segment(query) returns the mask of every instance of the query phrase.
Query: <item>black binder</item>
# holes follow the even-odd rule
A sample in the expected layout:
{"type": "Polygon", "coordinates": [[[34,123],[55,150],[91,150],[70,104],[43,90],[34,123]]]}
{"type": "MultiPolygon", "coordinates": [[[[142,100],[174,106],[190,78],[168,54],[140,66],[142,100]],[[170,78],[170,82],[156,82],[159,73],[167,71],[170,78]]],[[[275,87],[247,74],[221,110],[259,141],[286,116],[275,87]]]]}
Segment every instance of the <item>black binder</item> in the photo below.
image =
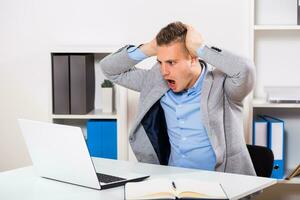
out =
{"type": "Polygon", "coordinates": [[[297,8],[298,6],[297,11],[297,16],[298,14],[297,20],[297,24],[300,25],[300,0],[297,0],[297,8]]]}
{"type": "Polygon", "coordinates": [[[78,54],[74,55],[70,55],[70,95],[71,103],[70,101],[71,109],[70,107],[71,114],[86,114],[94,109],[95,89],[95,81],[94,58],[94,54],[78,54]]]}
{"type": "Polygon", "coordinates": [[[53,54],[52,57],[52,94],[53,100],[52,98],[53,106],[53,113],[56,114],[70,114],[70,105],[69,84],[69,56],[67,55],[57,55],[53,54]]]}

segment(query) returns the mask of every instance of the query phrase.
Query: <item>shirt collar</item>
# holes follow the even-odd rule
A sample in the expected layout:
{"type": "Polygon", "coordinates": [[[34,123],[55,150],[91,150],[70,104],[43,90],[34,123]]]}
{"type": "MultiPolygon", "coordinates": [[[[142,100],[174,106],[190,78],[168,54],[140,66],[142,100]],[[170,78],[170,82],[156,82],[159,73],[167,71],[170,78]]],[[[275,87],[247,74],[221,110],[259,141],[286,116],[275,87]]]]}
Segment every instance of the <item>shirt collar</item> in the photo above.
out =
{"type": "Polygon", "coordinates": [[[202,83],[206,73],[206,69],[203,65],[201,73],[194,85],[186,91],[188,95],[192,94],[194,92],[200,91],[202,87],[202,83]]]}

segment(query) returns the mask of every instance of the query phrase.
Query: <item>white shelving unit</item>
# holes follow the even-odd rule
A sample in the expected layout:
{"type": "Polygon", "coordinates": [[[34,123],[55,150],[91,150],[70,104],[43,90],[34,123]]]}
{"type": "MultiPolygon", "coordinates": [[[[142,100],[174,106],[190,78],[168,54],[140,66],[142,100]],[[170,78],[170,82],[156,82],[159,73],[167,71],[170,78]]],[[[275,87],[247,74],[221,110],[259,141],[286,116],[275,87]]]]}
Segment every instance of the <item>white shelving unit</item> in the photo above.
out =
{"type": "Polygon", "coordinates": [[[84,115],[62,114],[52,114],[52,90],[49,91],[51,99],[50,112],[50,118],[52,122],[57,123],[64,124],[73,125],[81,127],[85,136],[86,136],[86,127],[85,127],[87,120],[92,119],[115,119],[117,123],[117,137],[118,159],[121,160],[128,160],[128,146],[127,123],[127,89],[118,85],[114,84],[114,94],[115,98],[114,103],[114,109],[113,113],[102,113],[101,105],[97,102],[101,99],[97,97],[99,97],[100,93],[100,84],[103,80],[105,78],[100,69],[99,65],[99,61],[106,55],[119,49],[122,46],[70,46],[66,45],[64,46],[60,46],[53,48],[49,51],[49,55],[52,53],[91,53],[95,54],[95,69],[96,83],[95,90],[96,88],[95,101],[95,109],[89,113],[84,115]]]}
{"type": "Polygon", "coordinates": [[[299,103],[295,104],[297,103],[272,103],[265,101],[267,100],[261,99],[253,99],[252,104],[253,108],[300,108],[300,104],[299,103]]]}
{"type": "Polygon", "coordinates": [[[288,30],[300,30],[300,25],[254,25],[254,30],[257,31],[265,31],[269,30],[271,31],[288,30]]]}
{"type": "Polygon", "coordinates": [[[89,113],[85,115],[76,115],[72,114],[68,115],[60,114],[52,114],[52,119],[116,119],[117,121],[118,117],[119,116],[115,113],[117,112],[109,113],[103,113],[101,109],[95,109],[89,113]]]}
{"type": "MultiPolygon", "coordinates": [[[[295,75],[300,73],[300,61],[299,57],[300,47],[300,27],[297,23],[297,0],[288,0],[284,1],[276,0],[251,0],[251,10],[250,43],[251,50],[250,54],[255,63],[257,77],[256,86],[253,93],[252,106],[249,122],[251,124],[255,115],[260,114],[268,114],[285,120],[285,132],[286,136],[285,145],[285,167],[287,172],[297,166],[300,162],[300,156],[297,155],[300,151],[300,137],[299,133],[300,127],[300,104],[292,103],[272,103],[266,102],[266,95],[264,91],[264,87],[269,86],[300,86],[300,79],[295,75]]],[[[300,184],[300,178],[296,177],[288,181],[279,179],[278,183],[289,184],[300,184]]],[[[252,133],[252,126],[247,127],[251,127],[249,132],[252,133]]]]}

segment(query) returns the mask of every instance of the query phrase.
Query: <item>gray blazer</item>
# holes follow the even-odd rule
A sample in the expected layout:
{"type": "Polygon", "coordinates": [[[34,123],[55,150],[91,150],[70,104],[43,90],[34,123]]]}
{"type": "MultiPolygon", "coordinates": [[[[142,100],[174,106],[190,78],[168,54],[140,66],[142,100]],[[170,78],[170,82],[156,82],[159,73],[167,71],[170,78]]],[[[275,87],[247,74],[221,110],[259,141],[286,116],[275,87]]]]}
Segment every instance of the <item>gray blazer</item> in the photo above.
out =
{"type": "MultiPolygon", "coordinates": [[[[252,163],[244,140],[243,117],[243,100],[254,87],[255,75],[254,64],[249,60],[233,54],[227,51],[212,47],[205,46],[202,58],[208,65],[208,72],[203,84],[201,99],[199,103],[201,110],[202,121],[205,127],[216,156],[216,163],[215,170],[232,173],[236,173],[250,175],[255,175],[255,171],[252,163]]],[[[140,69],[134,66],[139,62],[129,58],[127,52],[128,45],[102,59],[100,65],[105,76],[115,83],[130,89],[140,92],[138,112],[130,133],[129,141],[138,161],[143,162],[157,164],[166,164],[169,157],[170,149],[166,132],[166,125],[162,123],[165,119],[159,107],[159,100],[169,89],[160,72],[160,67],[157,62],[150,70],[140,69]],[[150,120],[156,124],[149,125],[150,120]],[[153,115],[153,113],[158,113],[158,115],[153,115]],[[156,131],[156,135],[152,134],[156,131]]]]}

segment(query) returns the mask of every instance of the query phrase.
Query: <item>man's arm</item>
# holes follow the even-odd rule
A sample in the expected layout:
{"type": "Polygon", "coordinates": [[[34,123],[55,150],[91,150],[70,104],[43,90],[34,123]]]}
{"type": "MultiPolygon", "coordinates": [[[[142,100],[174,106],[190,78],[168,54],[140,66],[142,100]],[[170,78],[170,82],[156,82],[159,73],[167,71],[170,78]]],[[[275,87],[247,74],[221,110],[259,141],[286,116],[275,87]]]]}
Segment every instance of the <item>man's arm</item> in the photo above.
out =
{"type": "Polygon", "coordinates": [[[204,46],[200,53],[199,57],[208,63],[214,66],[221,71],[227,75],[224,85],[224,90],[227,95],[227,97],[233,101],[242,101],[247,95],[253,89],[255,81],[255,76],[254,63],[248,59],[238,56],[229,52],[230,51],[222,50],[213,47],[211,48],[204,46]]]}
{"type": "Polygon", "coordinates": [[[187,25],[187,29],[186,44],[187,48],[192,56],[196,56],[201,58],[206,62],[212,65],[227,75],[224,85],[224,90],[228,97],[233,101],[242,101],[246,96],[254,87],[255,77],[254,63],[248,59],[238,56],[227,51],[212,47],[212,48],[205,46],[201,34],[196,31],[193,27],[187,25]]]}
{"type": "Polygon", "coordinates": [[[145,44],[139,47],[137,47],[139,52],[134,54],[135,47],[126,46],[120,49],[116,52],[109,55],[100,61],[100,66],[102,70],[104,75],[110,80],[115,83],[136,91],[140,92],[148,70],[140,69],[135,67],[135,65],[145,58],[155,55],[156,51],[153,41],[145,44]],[[145,55],[143,59],[143,54],[145,55]]]}

